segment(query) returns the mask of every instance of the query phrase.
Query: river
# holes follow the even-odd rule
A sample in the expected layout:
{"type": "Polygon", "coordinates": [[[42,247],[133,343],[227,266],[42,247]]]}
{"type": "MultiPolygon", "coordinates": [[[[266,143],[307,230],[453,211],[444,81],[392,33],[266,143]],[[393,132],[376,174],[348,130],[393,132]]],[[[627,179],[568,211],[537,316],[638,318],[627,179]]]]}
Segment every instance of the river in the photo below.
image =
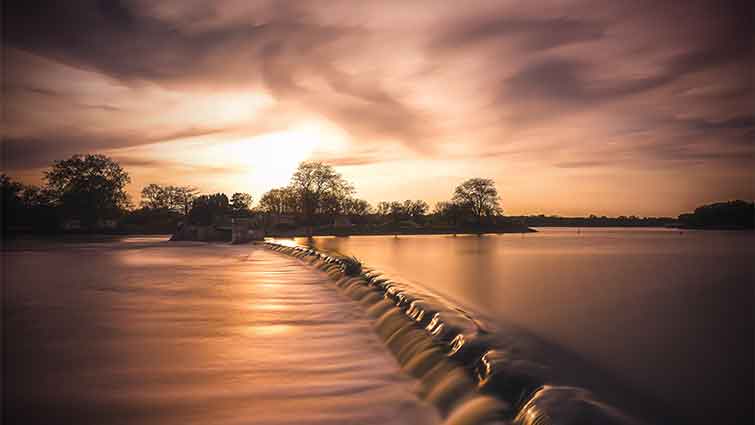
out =
{"type": "Polygon", "coordinates": [[[415,382],[400,371],[398,363],[373,331],[373,323],[355,303],[339,294],[328,276],[292,258],[259,246],[167,241],[167,237],[128,238],[93,241],[51,241],[29,240],[11,242],[3,252],[3,408],[3,424],[127,424],[322,425],[343,423],[427,425],[439,422],[435,409],[418,399],[415,382]]]}
{"type": "Polygon", "coordinates": [[[472,236],[411,236],[317,237],[312,240],[298,239],[299,243],[360,258],[366,264],[403,281],[433,290],[499,328],[501,333],[517,331],[538,343],[525,343],[533,355],[549,363],[557,377],[567,383],[586,387],[635,415],[654,423],[704,424],[752,423],[753,413],[753,262],[755,251],[755,232],[685,231],[666,229],[598,229],[540,228],[538,233],[472,236]]]}

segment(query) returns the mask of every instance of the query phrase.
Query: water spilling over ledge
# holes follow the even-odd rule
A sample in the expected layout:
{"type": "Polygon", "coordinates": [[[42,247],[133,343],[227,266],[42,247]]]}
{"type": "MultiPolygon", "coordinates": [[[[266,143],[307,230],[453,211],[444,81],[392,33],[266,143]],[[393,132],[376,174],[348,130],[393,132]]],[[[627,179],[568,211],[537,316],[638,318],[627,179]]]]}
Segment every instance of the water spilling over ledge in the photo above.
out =
{"type": "Polygon", "coordinates": [[[333,279],[338,290],[361,304],[375,321],[375,330],[394,355],[406,373],[420,380],[422,397],[436,406],[448,425],[477,424],[552,425],[636,425],[641,423],[602,401],[587,390],[571,386],[555,385],[549,381],[549,372],[547,367],[522,356],[515,348],[505,343],[466,312],[439,296],[422,289],[384,277],[379,271],[363,267],[355,259],[331,255],[287,241],[268,241],[267,246],[276,251],[291,255],[324,271],[333,279]]]}

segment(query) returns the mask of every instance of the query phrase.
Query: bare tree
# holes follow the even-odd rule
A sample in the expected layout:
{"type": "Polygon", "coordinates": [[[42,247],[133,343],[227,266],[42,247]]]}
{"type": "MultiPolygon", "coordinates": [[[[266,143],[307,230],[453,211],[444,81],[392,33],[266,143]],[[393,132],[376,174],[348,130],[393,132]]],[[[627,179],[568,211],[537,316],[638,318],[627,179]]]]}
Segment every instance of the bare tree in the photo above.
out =
{"type": "Polygon", "coordinates": [[[344,179],[332,166],[316,161],[307,161],[300,163],[292,178],[289,187],[296,195],[306,222],[311,223],[314,215],[323,205],[325,200],[334,198],[339,199],[344,199],[350,196],[354,191],[353,186],[344,179]]]}
{"type": "Polygon", "coordinates": [[[278,215],[296,213],[296,200],[293,191],[287,187],[283,187],[281,188],[275,188],[263,194],[258,203],[260,210],[264,212],[278,215]]]}
{"type": "Polygon", "coordinates": [[[482,223],[482,218],[486,216],[492,216],[502,214],[503,211],[499,203],[500,199],[493,179],[473,178],[464,182],[460,185],[456,187],[453,198],[454,203],[469,209],[474,216],[477,217],[478,223],[482,223]]]}
{"type": "Polygon", "coordinates": [[[196,198],[197,192],[195,188],[187,186],[175,186],[169,185],[149,184],[142,189],[141,194],[141,203],[142,207],[152,209],[161,209],[178,212],[188,216],[193,200],[196,198]]]}
{"type": "Polygon", "coordinates": [[[348,215],[359,216],[364,216],[368,214],[372,211],[372,207],[366,200],[354,198],[346,198],[343,203],[343,213],[348,215]]]}

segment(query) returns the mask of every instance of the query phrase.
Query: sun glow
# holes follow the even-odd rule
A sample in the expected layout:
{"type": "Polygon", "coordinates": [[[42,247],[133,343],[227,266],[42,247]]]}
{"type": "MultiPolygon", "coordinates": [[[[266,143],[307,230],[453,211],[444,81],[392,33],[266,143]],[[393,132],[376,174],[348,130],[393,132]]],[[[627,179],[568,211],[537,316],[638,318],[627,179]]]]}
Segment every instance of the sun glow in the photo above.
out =
{"type": "MultiPolygon", "coordinates": [[[[121,152],[123,157],[151,157],[186,170],[188,174],[181,177],[183,183],[198,187],[203,192],[223,191],[230,193],[237,191],[250,192],[257,195],[273,188],[287,185],[291,176],[300,162],[324,153],[337,152],[344,149],[348,142],[347,135],[341,130],[326,122],[314,120],[300,122],[284,130],[249,136],[237,133],[201,136],[150,145],[121,152]]],[[[175,184],[171,177],[163,174],[149,181],[167,184],[175,184]]]]}
{"type": "Polygon", "coordinates": [[[329,151],[341,148],[345,142],[343,135],[322,124],[309,122],[284,131],[271,133],[223,145],[221,148],[229,161],[247,169],[246,178],[250,181],[272,187],[286,185],[299,163],[313,156],[315,152],[329,151]]]}

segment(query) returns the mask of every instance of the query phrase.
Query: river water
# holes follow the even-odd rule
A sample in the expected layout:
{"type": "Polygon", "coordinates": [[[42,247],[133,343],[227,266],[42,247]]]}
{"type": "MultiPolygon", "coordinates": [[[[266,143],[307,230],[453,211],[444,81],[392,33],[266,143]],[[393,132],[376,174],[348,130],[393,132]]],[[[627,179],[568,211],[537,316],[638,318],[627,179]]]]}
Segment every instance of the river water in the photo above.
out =
{"type": "Polygon", "coordinates": [[[380,236],[301,239],[297,242],[356,257],[393,277],[435,291],[482,318],[504,333],[516,331],[536,342],[526,343],[533,355],[553,366],[554,379],[591,389],[606,400],[652,423],[706,424],[753,423],[753,260],[755,256],[755,234],[751,232],[685,231],[665,229],[596,229],[542,228],[538,233],[476,236],[380,236]]]}
{"type": "Polygon", "coordinates": [[[435,409],[417,398],[415,381],[402,374],[396,361],[373,330],[373,323],[359,306],[337,292],[332,281],[323,273],[261,246],[175,242],[149,237],[69,243],[36,241],[16,241],[3,251],[3,330],[2,411],[4,424],[162,424],[268,424],[272,425],[385,424],[431,424],[440,422],[435,409]]]}

